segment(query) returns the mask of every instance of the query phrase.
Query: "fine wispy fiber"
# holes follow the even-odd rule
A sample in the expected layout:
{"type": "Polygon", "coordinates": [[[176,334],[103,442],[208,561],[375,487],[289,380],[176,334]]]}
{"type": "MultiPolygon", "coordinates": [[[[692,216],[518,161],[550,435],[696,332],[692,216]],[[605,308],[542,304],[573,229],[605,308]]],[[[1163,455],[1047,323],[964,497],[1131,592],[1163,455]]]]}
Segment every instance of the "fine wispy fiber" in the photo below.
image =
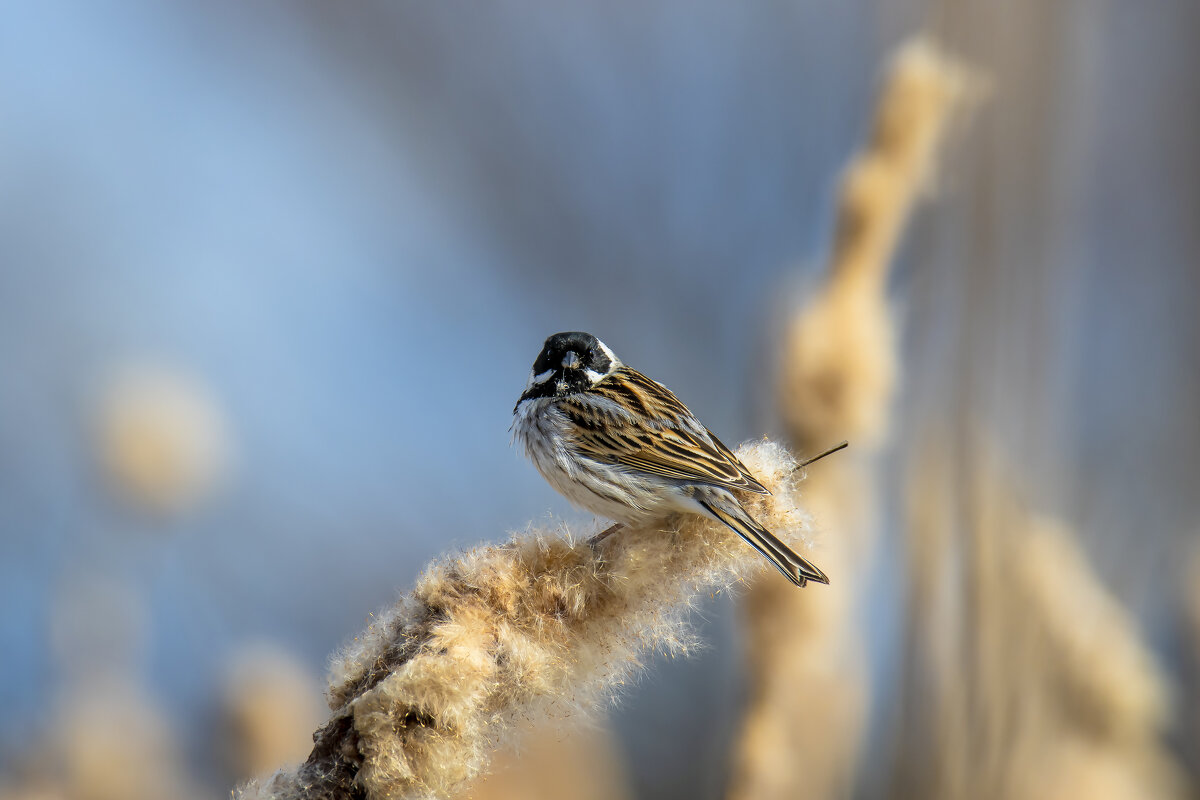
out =
{"type": "MultiPolygon", "coordinates": [[[[483,546],[430,565],[412,592],[383,614],[334,661],[328,695],[332,717],[317,733],[315,747],[306,764],[236,794],[242,800],[313,798],[369,798],[373,800],[445,796],[483,772],[493,750],[513,737],[529,721],[586,714],[588,708],[609,701],[622,684],[635,676],[651,653],[685,654],[698,644],[686,618],[699,596],[727,587],[766,568],[764,560],[727,527],[693,514],[656,526],[627,528],[594,544],[570,531],[531,530],[499,545],[483,546]]],[[[746,510],[786,541],[798,546],[807,528],[807,517],[797,503],[797,464],[784,448],[765,440],[741,446],[736,455],[773,494],[746,496],[746,510]]]]}

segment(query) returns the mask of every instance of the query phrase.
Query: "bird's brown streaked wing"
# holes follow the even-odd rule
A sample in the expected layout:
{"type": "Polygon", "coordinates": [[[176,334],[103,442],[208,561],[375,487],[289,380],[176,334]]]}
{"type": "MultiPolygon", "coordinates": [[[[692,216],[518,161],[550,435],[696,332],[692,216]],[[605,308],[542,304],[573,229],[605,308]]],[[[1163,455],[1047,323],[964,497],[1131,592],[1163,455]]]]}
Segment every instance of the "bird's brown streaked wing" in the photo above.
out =
{"type": "Polygon", "coordinates": [[[729,460],[735,464],[743,476],[751,486],[751,490],[761,494],[770,494],[769,490],[759,482],[726,446],[714,435],[706,429],[708,435],[716,449],[726,456],[729,460]]]}
{"type": "Polygon", "coordinates": [[[702,426],[668,389],[634,370],[624,367],[589,390],[589,394],[608,399],[628,410],[634,417],[659,420],[661,424],[655,429],[640,428],[624,417],[601,412],[598,407],[579,398],[566,398],[558,406],[575,425],[575,444],[584,455],[605,463],[616,464],[669,478],[761,493],[768,493],[726,446],[702,426]]]}

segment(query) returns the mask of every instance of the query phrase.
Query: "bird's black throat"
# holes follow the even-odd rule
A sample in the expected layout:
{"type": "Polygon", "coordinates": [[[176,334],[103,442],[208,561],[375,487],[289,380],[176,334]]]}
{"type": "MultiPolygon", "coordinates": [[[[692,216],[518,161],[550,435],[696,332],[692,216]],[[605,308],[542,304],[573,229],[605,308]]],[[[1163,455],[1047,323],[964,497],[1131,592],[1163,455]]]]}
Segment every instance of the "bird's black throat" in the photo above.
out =
{"type": "Polygon", "coordinates": [[[543,348],[533,365],[530,384],[517,402],[517,407],[526,400],[530,399],[566,396],[586,391],[612,371],[614,364],[610,354],[597,338],[588,333],[575,331],[554,334],[545,341],[543,348]]]}

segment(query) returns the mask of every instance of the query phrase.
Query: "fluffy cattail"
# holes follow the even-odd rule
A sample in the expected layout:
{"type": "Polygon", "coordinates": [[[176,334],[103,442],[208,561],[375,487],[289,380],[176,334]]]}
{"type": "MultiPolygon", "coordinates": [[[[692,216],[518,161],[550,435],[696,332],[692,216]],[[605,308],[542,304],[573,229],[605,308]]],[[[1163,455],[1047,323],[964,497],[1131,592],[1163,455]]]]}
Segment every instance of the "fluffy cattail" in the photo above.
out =
{"type": "MultiPolygon", "coordinates": [[[[509,741],[526,722],[578,713],[608,699],[639,670],[648,652],[685,653],[697,643],[685,619],[698,594],[725,587],[766,567],[764,560],[727,527],[692,514],[669,521],[668,527],[628,528],[594,545],[567,532],[531,531],[498,545],[480,547],[429,566],[410,595],[382,614],[334,663],[328,696],[333,713],[307,762],[294,772],[279,774],[265,785],[243,788],[240,798],[369,798],[373,800],[446,796],[482,772],[494,748],[509,741]]],[[[742,446],[737,455],[773,494],[746,498],[747,510],[783,538],[795,540],[807,523],[796,501],[795,463],[782,447],[766,441],[742,446]]]]}
{"type": "Polygon", "coordinates": [[[887,75],[869,143],[847,168],[838,203],[836,238],[825,285],[792,322],[786,335],[780,374],[779,407],[791,441],[800,452],[811,452],[840,438],[852,441],[852,450],[825,463],[806,492],[806,502],[823,528],[838,532],[821,554],[821,564],[833,583],[822,593],[790,593],[769,581],[757,581],[746,598],[751,695],[734,761],[730,798],[838,797],[848,794],[866,705],[864,666],[855,623],[854,600],[861,583],[857,578],[870,548],[875,489],[871,458],[886,437],[897,370],[896,334],[885,296],[885,281],[898,239],[919,193],[932,172],[934,154],[950,116],[970,93],[971,81],[963,68],[926,41],[915,40],[902,47],[887,75]]]}

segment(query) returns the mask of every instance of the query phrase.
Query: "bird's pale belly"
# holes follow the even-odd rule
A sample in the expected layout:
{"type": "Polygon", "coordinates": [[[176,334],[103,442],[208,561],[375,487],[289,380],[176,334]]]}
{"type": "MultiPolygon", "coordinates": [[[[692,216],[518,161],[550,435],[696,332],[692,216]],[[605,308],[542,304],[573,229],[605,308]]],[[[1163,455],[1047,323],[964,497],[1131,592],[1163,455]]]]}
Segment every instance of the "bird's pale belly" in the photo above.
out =
{"type": "Polygon", "coordinates": [[[602,463],[574,451],[570,446],[570,437],[565,432],[566,422],[557,411],[551,408],[538,413],[533,406],[537,401],[528,401],[519,411],[514,429],[516,437],[524,446],[526,453],[540,473],[552,487],[576,506],[612,520],[629,524],[641,524],[660,519],[674,512],[700,510],[685,487],[661,477],[615,465],[602,463]]]}

